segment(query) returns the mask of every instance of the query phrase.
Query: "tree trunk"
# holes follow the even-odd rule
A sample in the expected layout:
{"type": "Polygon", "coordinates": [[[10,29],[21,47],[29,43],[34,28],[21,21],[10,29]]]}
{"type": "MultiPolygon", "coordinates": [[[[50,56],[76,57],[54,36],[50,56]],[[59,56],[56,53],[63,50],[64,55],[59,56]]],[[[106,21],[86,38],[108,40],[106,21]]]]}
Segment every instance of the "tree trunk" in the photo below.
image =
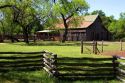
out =
{"type": "Polygon", "coordinates": [[[64,43],[66,41],[68,32],[68,24],[65,22],[67,21],[64,16],[65,15],[61,14],[63,19],[64,27],[65,27],[63,36],[62,43],[64,43]]]}
{"type": "Polygon", "coordinates": [[[64,43],[66,41],[68,32],[68,27],[65,27],[63,36],[62,43],[64,43]]]}
{"type": "Polygon", "coordinates": [[[23,28],[23,33],[24,41],[26,44],[30,44],[29,43],[28,31],[27,28],[23,28]]]}

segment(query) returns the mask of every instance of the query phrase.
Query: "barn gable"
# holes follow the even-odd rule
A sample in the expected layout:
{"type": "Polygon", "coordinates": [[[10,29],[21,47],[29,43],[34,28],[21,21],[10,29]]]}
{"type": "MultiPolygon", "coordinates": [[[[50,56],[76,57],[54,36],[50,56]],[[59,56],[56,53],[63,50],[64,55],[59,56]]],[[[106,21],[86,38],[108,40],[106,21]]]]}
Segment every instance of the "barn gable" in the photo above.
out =
{"type": "MultiPolygon", "coordinates": [[[[89,15],[87,16],[82,16],[76,17],[72,19],[71,18],[68,22],[69,26],[68,30],[67,39],[69,41],[79,41],[83,39],[84,40],[90,41],[95,40],[109,40],[111,39],[111,35],[109,31],[106,29],[102,23],[102,21],[99,15],[89,15]],[[77,25],[71,24],[75,22],[71,22],[74,20],[75,20],[77,25]]],[[[55,25],[55,29],[58,29],[59,32],[57,36],[57,33],[56,36],[53,35],[53,40],[54,38],[55,37],[57,38],[55,39],[61,40],[62,40],[62,39],[64,32],[64,28],[65,30],[63,23],[64,22],[60,22],[55,25]]]]}
{"type": "Polygon", "coordinates": [[[93,24],[86,29],[86,34],[88,39],[86,40],[110,40],[111,38],[111,34],[105,27],[102,23],[102,21],[100,17],[101,16],[98,16],[93,23],[93,24]]]}

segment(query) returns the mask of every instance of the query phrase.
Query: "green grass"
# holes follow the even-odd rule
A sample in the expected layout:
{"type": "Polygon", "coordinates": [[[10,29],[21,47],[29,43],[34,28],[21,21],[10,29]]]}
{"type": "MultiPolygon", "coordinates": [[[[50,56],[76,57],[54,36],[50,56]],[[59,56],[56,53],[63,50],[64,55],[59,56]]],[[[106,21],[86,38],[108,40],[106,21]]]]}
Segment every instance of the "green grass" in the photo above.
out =
{"type": "Polygon", "coordinates": [[[38,70],[40,71],[25,72],[12,71],[5,73],[0,73],[0,83],[55,83],[55,79],[48,77],[47,73],[45,71],[41,70],[42,71],[38,70]]]}
{"type": "MultiPolygon", "coordinates": [[[[60,57],[98,57],[96,58],[101,57],[108,57],[110,56],[96,55],[95,55],[91,53],[92,51],[92,47],[89,43],[85,43],[84,46],[84,53],[86,54],[81,54],[80,51],[80,42],[68,42],[64,43],[56,42],[50,42],[40,41],[35,44],[33,43],[28,44],[30,45],[26,45],[26,44],[22,42],[16,43],[0,43],[0,51],[3,52],[25,52],[29,51],[27,52],[34,51],[41,51],[46,50],[57,54],[59,58],[60,57]]],[[[41,71],[25,72],[11,71],[7,73],[1,73],[0,76],[0,83],[70,83],[69,81],[63,81],[57,80],[54,78],[50,78],[46,72],[42,70],[41,71]]],[[[120,44],[117,42],[113,42],[115,43],[109,42],[105,42],[104,45],[104,51],[119,50],[120,46],[119,48],[120,44]]],[[[100,80],[90,81],[87,80],[83,81],[72,81],[71,83],[119,83],[119,81],[115,80],[100,80]]],[[[100,50],[101,50],[101,46],[100,46],[98,46],[100,50]]],[[[99,42],[99,45],[102,43],[100,42],[99,42]]],[[[123,47],[125,44],[125,43],[123,43],[123,47]]],[[[125,47],[123,48],[124,50],[125,48],[125,47]]]]}

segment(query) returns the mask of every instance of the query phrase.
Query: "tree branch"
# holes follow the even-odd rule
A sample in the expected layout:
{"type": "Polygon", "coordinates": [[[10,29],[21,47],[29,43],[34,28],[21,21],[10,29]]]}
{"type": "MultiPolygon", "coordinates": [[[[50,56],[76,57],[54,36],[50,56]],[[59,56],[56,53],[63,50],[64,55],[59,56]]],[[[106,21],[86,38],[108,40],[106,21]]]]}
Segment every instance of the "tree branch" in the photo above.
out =
{"type": "MultiPolygon", "coordinates": [[[[72,13],[65,19],[67,20],[73,16],[74,15],[73,10],[72,13]]],[[[76,9],[75,11],[78,11],[79,7],[77,8],[76,9]]]]}
{"type": "Polygon", "coordinates": [[[62,13],[60,13],[64,21],[65,19],[66,21],[64,14],[62,13]]]}
{"type": "Polygon", "coordinates": [[[73,13],[67,17],[66,20],[67,20],[73,16],[75,14],[73,13]]]}
{"type": "Polygon", "coordinates": [[[2,5],[4,6],[0,6],[0,9],[10,7],[14,6],[12,5],[2,5]]]}

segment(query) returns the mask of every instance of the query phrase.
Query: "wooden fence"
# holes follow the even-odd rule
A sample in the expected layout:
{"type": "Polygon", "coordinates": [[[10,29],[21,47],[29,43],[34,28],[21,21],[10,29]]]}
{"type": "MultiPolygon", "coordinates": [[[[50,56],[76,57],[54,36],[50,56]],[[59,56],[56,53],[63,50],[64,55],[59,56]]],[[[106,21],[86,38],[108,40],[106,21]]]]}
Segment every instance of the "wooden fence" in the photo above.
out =
{"type": "Polygon", "coordinates": [[[77,58],[61,57],[57,57],[57,55],[46,51],[41,51],[43,52],[0,52],[0,71],[3,72],[16,70],[21,71],[38,70],[43,68],[43,69],[51,75],[60,79],[75,80],[93,79],[112,79],[117,78],[120,80],[125,82],[124,77],[125,79],[125,63],[121,63],[121,60],[125,60],[125,58],[116,56],[114,56],[110,58],[77,58]],[[13,55],[15,56],[12,56],[13,55]]]}
{"type": "Polygon", "coordinates": [[[74,80],[78,79],[82,80],[89,79],[112,79],[116,77],[116,69],[118,65],[117,64],[116,62],[115,64],[115,57],[111,58],[58,58],[58,64],[57,62],[58,67],[57,69],[59,73],[58,76],[58,78],[63,79],[74,80]]]}
{"type": "Polygon", "coordinates": [[[124,81],[123,76],[125,76],[125,70],[124,72],[125,67],[122,68],[124,69],[121,69],[120,66],[121,65],[125,66],[125,63],[122,63],[118,62],[118,58],[121,59],[125,59],[125,58],[114,56],[111,58],[72,58],[66,57],[60,58],[58,57],[57,59],[57,55],[56,55],[52,53],[47,53],[43,55],[45,57],[43,58],[44,64],[44,68],[49,74],[50,75],[54,76],[60,79],[67,80],[82,80],[89,79],[93,80],[98,79],[113,79],[117,78],[123,81],[124,81]]]}
{"type": "Polygon", "coordinates": [[[57,65],[57,55],[49,52],[45,52],[47,53],[44,53],[43,57],[43,61],[44,67],[42,68],[50,74],[48,75],[57,76],[58,76],[57,65]]]}
{"type": "MultiPolygon", "coordinates": [[[[81,54],[85,53],[84,52],[84,50],[86,48],[89,52],[89,53],[100,54],[98,53],[103,53],[105,51],[104,48],[104,46],[107,44],[103,44],[106,42],[102,40],[101,42],[100,40],[98,44],[98,41],[94,41],[93,39],[93,42],[87,43],[84,42],[86,41],[81,40],[81,46],[80,51],[81,49],[81,54]],[[88,46],[84,44],[87,44],[91,46],[92,46],[92,50],[91,48],[87,48],[86,46],[88,46]],[[83,47],[85,47],[85,48],[83,50],[83,47]],[[99,45],[100,49],[98,47],[99,45]]],[[[118,49],[117,51],[123,51],[124,49],[123,48],[123,44],[124,44],[122,39],[117,43],[119,48],[118,49]]]]}
{"type": "MultiPolygon", "coordinates": [[[[96,54],[100,53],[100,52],[97,46],[98,46],[98,45],[97,41],[92,40],[94,41],[92,43],[88,43],[92,46],[92,50],[95,55],[96,54]]],[[[81,53],[82,55],[84,50],[83,49],[84,45],[84,41],[82,39],[81,41],[81,47],[80,51],[81,49],[81,53]]],[[[102,42],[102,53],[103,51],[103,40],[102,42]]],[[[91,49],[85,48],[90,51],[91,51],[91,49]]]]}
{"type": "Polygon", "coordinates": [[[119,66],[117,68],[117,78],[125,83],[125,57],[118,57],[117,55],[117,60],[121,60],[116,62],[120,63],[119,64],[119,66]]]}
{"type": "Polygon", "coordinates": [[[42,52],[0,52],[0,72],[15,71],[15,70],[22,71],[26,71],[35,70],[42,69],[43,65],[43,63],[42,59],[43,55],[45,52],[44,51],[42,52]]]}

